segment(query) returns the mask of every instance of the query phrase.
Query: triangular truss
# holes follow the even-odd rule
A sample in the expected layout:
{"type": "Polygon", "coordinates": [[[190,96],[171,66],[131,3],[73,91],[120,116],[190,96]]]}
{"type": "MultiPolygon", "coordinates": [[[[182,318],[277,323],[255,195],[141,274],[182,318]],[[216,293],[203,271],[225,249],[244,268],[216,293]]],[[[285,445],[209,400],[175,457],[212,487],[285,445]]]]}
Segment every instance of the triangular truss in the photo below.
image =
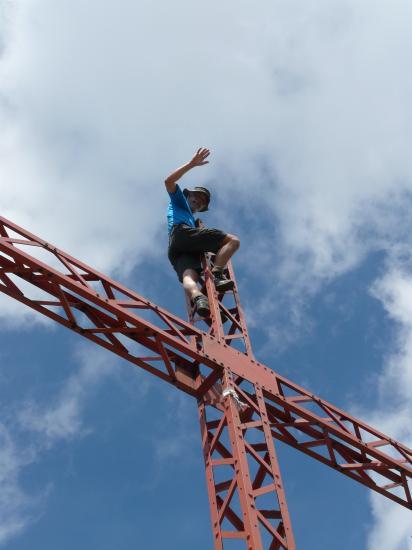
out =
{"type": "MultiPolygon", "coordinates": [[[[257,361],[253,355],[237,288],[223,295],[216,293],[210,274],[210,258],[204,258],[205,289],[211,306],[211,317],[206,322],[195,318],[189,308],[189,323],[181,319],[4,218],[0,217],[0,291],[17,300],[196,398],[198,405],[215,549],[224,549],[227,541],[238,542],[243,549],[254,550],[294,549],[295,545],[274,443],[278,439],[411,510],[412,450],[304,389],[257,361]]],[[[233,267],[228,265],[229,275],[235,282],[233,267]]]]}

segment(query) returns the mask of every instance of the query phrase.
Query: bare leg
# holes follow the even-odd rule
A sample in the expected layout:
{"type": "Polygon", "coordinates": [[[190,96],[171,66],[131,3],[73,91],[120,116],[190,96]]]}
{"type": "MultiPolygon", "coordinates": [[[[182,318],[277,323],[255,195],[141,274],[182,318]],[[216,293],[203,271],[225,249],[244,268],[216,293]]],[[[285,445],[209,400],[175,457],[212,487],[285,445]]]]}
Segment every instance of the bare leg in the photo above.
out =
{"type": "Polygon", "coordinates": [[[240,239],[234,235],[228,234],[223,241],[223,246],[220,248],[215,257],[214,266],[219,269],[223,269],[228,261],[232,256],[238,249],[240,245],[240,239]]]}
{"type": "Polygon", "coordinates": [[[205,318],[210,317],[210,309],[207,297],[201,293],[197,284],[199,280],[199,276],[196,270],[190,269],[186,269],[183,273],[182,277],[184,290],[194,306],[196,311],[200,317],[205,318]]]}
{"type": "Polygon", "coordinates": [[[189,298],[193,300],[197,296],[202,295],[197,284],[199,280],[199,276],[196,270],[190,269],[186,269],[183,273],[183,286],[185,291],[189,298]]]}

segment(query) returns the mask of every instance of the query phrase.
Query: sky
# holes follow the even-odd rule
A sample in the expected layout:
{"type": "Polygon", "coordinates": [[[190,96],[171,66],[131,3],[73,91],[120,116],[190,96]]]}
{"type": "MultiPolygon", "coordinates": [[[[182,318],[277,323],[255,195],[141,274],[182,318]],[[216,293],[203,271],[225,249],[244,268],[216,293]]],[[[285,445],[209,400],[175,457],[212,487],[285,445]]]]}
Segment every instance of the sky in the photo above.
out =
{"type": "MultiPolygon", "coordinates": [[[[212,191],[211,211],[203,216],[203,222],[239,236],[241,244],[234,263],[256,357],[272,368],[407,445],[412,446],[412,219],[409,214],[412,206],[412,75],[410,68],[412,5],[406,0],[263,0],[259,3],[211,0],[207,5],[182,0],[166,3],[155,0],[81,1],[57,0],[0,0],[0,162],[1,214],[180,316],[185,316],[183,294],[167,258],[165,177],[203,145],[211,150],[210,163],[187,174],[181,185],[207,185],[212,191]]],[[[170,548],[208,550],[212,543],[196,406],[189,397],[119,360],[1,295],[0,300],[0,547],[9,550],[170,548]]],[[[412,520],[410,512],[279,443],[277,447],[298,549],[412,550],[412,520]]]]}

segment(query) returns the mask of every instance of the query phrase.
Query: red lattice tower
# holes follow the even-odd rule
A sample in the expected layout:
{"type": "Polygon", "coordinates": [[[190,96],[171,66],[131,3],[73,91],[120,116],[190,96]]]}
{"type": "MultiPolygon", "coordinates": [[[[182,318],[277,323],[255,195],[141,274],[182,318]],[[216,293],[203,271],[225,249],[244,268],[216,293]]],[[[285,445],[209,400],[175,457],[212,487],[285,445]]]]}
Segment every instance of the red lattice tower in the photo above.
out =
{"type": "MultiPolygon", "coordinates": [[[[189,307],[190,323],[181,319],[0,216],[0,291],[21,302],[196,398],[198,405],[215,549],[223,549],[228,539],[237,539],[238,548],[254,550],[296,549],[275,448],[274,440],[282,441],[407,508],[412,509],[410,485],[412,476],[412,450],[383,434],[275,372],[254,359],[236,284],[234,290],[223,295],[217,294],[210,275],[210,258],[204,258],[205,287],[211,307],[211,318],[206,322],[193,318],[189,307]]],[[[233,269],[229,263],[229,275],[235,281],[233,269]]]]}

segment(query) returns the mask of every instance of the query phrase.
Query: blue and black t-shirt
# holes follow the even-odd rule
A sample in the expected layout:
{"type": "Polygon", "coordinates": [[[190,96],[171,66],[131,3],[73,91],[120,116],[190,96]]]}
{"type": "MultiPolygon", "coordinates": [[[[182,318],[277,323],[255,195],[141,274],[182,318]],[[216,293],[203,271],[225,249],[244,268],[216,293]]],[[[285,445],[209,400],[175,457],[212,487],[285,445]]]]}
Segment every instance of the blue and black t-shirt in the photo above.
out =
{"type": "Polygon", "coordinates": [[[173,225],[183,223],[195,228],[195,219],[192,212],[187,200],[179,186],[180,185],[176,185],[176,189],[174,193],[169,193],[170,198],[170,202],[168,208],[167,214],[168,224],[168,231],[170,235],[173,225]]]}

